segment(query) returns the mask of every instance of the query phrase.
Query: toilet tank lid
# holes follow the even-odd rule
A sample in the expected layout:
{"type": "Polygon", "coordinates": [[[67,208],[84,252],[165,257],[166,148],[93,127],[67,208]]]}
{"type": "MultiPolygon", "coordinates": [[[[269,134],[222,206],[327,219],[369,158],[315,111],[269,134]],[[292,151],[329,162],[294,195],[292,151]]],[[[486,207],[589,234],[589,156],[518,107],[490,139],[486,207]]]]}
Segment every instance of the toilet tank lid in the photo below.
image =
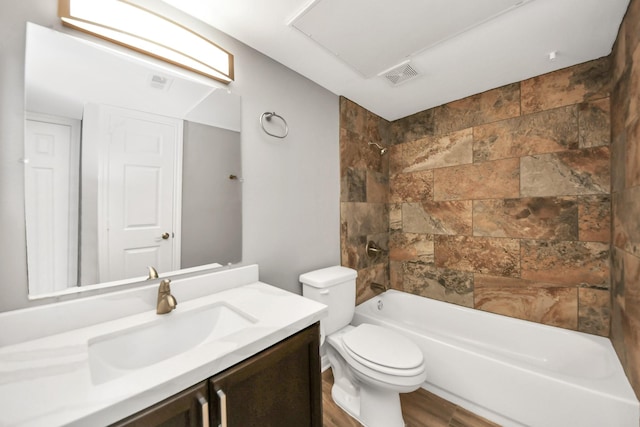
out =
{"type": "Polygon", "coordinates": [[[320,288],[329,287],[348,280],[355,279],[357,276],[357,271],[353,269],[341,266],[333,266],[331,267],[325,268],[313,271],[300,275],[299,280],[302,283],[313,287],[320,288]]]}

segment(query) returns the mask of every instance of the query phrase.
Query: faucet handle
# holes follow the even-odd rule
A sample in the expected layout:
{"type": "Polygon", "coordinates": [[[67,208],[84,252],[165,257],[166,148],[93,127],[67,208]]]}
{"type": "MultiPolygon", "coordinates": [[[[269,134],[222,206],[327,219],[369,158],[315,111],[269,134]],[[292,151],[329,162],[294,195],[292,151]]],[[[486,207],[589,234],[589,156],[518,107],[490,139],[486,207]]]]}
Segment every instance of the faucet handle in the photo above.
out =
{"type": "Polygon", "coordinates": [[[148,266],[148,275],[147,280],[157,279],[159,277],[157,272],[155,268],[152,266],[148,266]]]}

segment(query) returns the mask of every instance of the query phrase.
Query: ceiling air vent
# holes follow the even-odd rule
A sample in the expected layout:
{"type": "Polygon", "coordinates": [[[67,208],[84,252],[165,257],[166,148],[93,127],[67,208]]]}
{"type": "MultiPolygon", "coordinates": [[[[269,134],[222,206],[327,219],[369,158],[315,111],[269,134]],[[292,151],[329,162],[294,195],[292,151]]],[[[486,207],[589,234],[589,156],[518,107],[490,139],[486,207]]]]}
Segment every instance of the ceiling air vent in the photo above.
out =
{"type": "Polygon", "coordinates": [[[385,77],[393,86],[397,86],[419,76],[419,74],[417,70],[411,66],[409,62],[405,62],[380,74],[380,75],[385,77]]]}

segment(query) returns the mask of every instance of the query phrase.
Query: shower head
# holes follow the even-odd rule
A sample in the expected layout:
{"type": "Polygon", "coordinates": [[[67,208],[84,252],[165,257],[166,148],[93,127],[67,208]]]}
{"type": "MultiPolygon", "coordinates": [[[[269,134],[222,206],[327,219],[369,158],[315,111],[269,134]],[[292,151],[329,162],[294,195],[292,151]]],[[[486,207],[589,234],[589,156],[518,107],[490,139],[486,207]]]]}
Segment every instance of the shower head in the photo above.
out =
{"type": "Polygon", "coordinates": [[[377,147],[380,151],[380,155],[384,155],[388,150],[388,147],[384,147],[379,144],[375,142],[370,142],[372,141],[368,142],[368,145],[373,145],[377,147]]]}

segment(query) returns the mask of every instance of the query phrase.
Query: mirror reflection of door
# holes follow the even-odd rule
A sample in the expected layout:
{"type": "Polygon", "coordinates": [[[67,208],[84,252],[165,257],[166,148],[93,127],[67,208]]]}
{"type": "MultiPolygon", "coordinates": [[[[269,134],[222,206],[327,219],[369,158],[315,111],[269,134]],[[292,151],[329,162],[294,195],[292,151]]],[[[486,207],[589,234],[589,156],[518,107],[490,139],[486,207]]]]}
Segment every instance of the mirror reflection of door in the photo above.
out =
{"type": "Polygon", "coordinates": [[[153,266],[160,271],[172,271],[180,268],[180,222],[181,186],[177,184],[181,173],[182,134],[182,120],[115,107],[89,105],[85,110],[83,121],[83,141],[99,141],[99,147],[83,148],[83,177],[86,169],[97,166],[101,177],[96,184],[97,188],[98,272],[98,281],[111,281],[145,275],[147,266],[153,266]],[[92,154],[98,154],[99,162],[92,154]]]}
{"type": "Polygon", "coordinates": [[[78,198],[79,178],[78,173],[80,138],[80,121],[72,119],[29,113],[25,125],[25,207],[27,230],[27,250],[29,283],[40,293],[48,293],[74,286],[77,282],[78,238],[78,198]]]}

